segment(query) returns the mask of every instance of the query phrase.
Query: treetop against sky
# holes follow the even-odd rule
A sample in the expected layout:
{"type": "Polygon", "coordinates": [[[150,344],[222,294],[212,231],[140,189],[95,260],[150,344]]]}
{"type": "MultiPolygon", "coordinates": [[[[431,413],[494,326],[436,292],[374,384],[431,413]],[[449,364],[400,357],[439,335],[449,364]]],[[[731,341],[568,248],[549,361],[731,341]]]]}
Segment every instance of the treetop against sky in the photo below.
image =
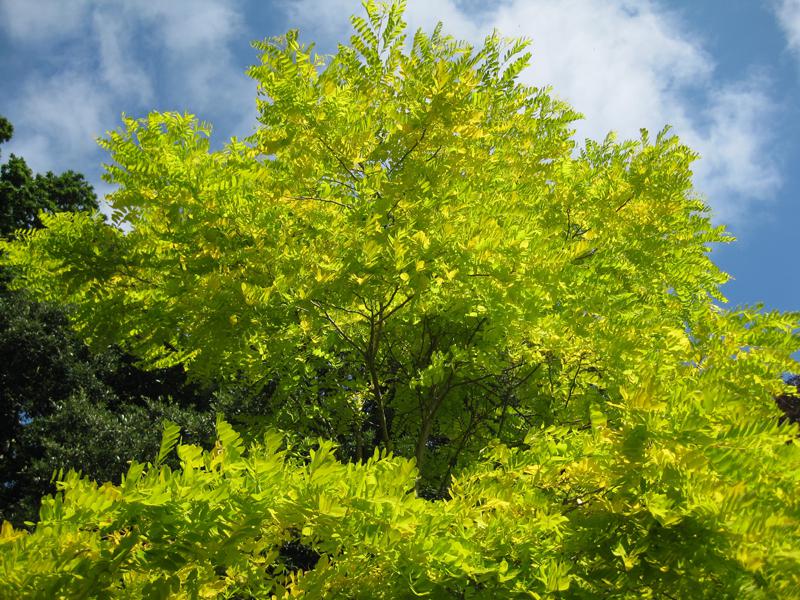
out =
{"type": "MultiPolygon", "coordinates": [[[[797,253],[795,229],[798,207],[798,109],[800,4],[795,0],[714,2],[616,1],[607,2],[534,0],[479,3],[468,0],[411,1],[406,14],[412,30],[444,20],[447,32],[477,44],[494,28],[509,36],[525,36],[533,40],[534,62],[520,76],[527,84],[550,85],[587,118],[576,123],[579,143],[585,136],[602,140],[609,130],[635,140],[641,126],[657,132],[666,124],[702,157],[694,166],[696,186],[714,209],[716,222],[728,224],[741,243],[715,249],[716,260],[735,277],[724,289],[734,304],[765,303],[772,307],[796,311],[800,291],[798,279],[784,276],[789,257],[797,253]]],[[[215,124],[215,148],[232,135],[243,138],[254,131],[253,83],[244,74],[253,57],[249,42],[298,26],[302,39],[317,41],[320,52],[334,52],[338,41],[349,35],[348,15],[360,11],[359,0],[254,1],[180,0],[161,5],[131,0],[110,6],[86,2],[64,4],[50,0],[0,1],[0,77],[18,84],[5,88],[0,100],[0,111],[18,127],[9,151],[25,156],[35,172],[72,170],[84,172],[102,196],[111,189],[99,180],[103,155],[94,140],[118,125],[121,113],[142,117],[154,108],[194,113],[215,124]]]]}

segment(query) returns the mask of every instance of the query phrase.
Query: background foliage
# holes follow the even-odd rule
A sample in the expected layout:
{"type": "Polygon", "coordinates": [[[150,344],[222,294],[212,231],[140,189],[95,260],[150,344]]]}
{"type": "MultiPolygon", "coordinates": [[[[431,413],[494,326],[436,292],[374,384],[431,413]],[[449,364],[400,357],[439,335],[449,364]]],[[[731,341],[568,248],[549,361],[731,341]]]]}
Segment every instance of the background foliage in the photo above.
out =
{"type": "MultiPolygon", "coordinates": [[[[111,346],[92,353],[70,327],[67,309],[55,304],[36,302],[24,291],[8,290],[9,268],[0,271],[0,493],[0,518],[21,526],[25,520],[35,520],[42,495],[55,490],[50,480],[55,470],[76,468],[96,480],[111,480],[127,468],[128,461],[152,456],[158,448],[161,433],[155,424],[165,417],[183,425],[186,438],[209,443],[213,437],[214,409],[210,409],[211,394],[187,383],[181,368],[146,371],[137,368],[132,357],[111,346]]],[[[92,188],[76,173],[33,175],[23,158],[12,155],[0,168],[0,235],[8,236],[41,226],[39,214],[99,208],[92,188]]],[[[8,141],[14,131],[10,123],[0,117],[0,141],[8,141]]],[[[225,402],[218,402],[217,409],[225,410],[225,402]]]]}

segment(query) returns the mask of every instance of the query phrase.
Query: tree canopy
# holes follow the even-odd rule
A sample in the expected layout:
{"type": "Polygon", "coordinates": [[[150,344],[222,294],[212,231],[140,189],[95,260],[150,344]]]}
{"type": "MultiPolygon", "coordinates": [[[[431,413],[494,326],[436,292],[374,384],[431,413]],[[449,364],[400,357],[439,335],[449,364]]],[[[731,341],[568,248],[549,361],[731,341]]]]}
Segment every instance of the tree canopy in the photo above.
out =
{"type": "MultiPolygon", "coordinates": [[[[249,71],[259,86],[259,128],[249,139],[210,150],[210,127],[191,116],[163,112],[132,120],[100,142],[109,153],[111,223],[96,213],[41,213],[42,229],[23,231],[2,245],[2,261],[15,269],[15,283],[41,298],[69,302],[74,326],[93,345],[120,344],[150,367],[181,366],[199,380],[243,381],[263,389],[269,425],[291,439],[295,462],[280,462],[274,440],[245,450],[223,421],[216,451],[179,446],[182,470],[134,465],[118,488],[66,478],[64,497],[46,501],[40,526],[28,539],[6,530],[18,578],[9,586],[63,585],[69,571],[30,571],[38,552],[66,552],[72,542],[92,550],[75,566],[91,589],[164,589],[166,593],[288,594],[403,597],[413,593],[484,597],[561,594],[573,597],[767,597],[800,589],[797,426],[780,420],[773,397],[789,390],[780,376],[796,369],[798,315],[721,307],[724,275],[709,258],[710,244],[730,241],[691,184],[694,153],[667,130],[635,140],[575,143],[572,123],[580,116],[547,90],[523,85],[517,76],[528,65],[527,43],[490,35],[479,49],[435,31],[406,37],[402,4],[366,4],[366,17],[353,17],[354,35],[334,56],[319,57],[296,33],[254,44],[262,60],[249,71]],[[298,543],[319,560],[292,569],[279,548],[298,543]],[[327,456],[330,478],[313,479],[318,456],[327,456]],[[114,567],[98,575],[100,557],[114,567]],[[181,540],[174,551],[165,548],[167,538],[181,540]]],[[[168,427],[165,454],[179,435],[168,427]]]]}

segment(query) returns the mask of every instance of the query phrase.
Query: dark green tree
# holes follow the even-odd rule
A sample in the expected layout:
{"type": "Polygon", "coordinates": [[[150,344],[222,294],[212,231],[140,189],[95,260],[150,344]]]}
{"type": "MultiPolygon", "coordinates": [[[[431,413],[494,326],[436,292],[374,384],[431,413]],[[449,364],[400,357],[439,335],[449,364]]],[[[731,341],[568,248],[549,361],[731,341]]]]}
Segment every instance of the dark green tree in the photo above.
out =
{"type": "MultiPolygon", "coordinates": [[[[97,198],[92,187],[85,179],[83,175],[70,170],[58,175],[51,172],[44,174],[34,174],[23,158],[11,154],[7,162],[0,167],[0,235],[5,236],[12,234],[16,230],[42,226],[38,216],[41,211],[52,212],[92,210],[98,208],[97,198]]],[[[13,133],[13,127],[6,118],[0,117],[0,144],[8,141],[13,133]]]]}
{"type": "Polygon", "coordinates": [[[796,388],[795,394],[784,393],[776,397],[776,402],[784,415],[781,420],[787,420],[794,423],[800,423],[800,375],[792,375],[787,381],[788,384],[796,388]]]}
{"type": "Polygon", "coordinates": [[[130,357],[113,348],[95,355],[73,334],[63,310],[47,304],[32,302],[24,294],[0,294],[0,459],[0,518],[18,523],[35,518],[40,497],[51,490],[50,480],[54,470],[74,467],[101,481],[114,479],[131,459],[151,457],[158,449],[160,421],[167,418],[182,425],[184,437],[202,443],[210,436],[213,427],[208,394],[186,384],[184,374],[178,369],[143,372],[136,368],[130,357]]]}
{"type": "Polygon", "coordinates": [[[13,135],[13,125],[4,117],[0,116],[0,144],[4,143],[10,140],[13,135]]]}
{"type": "MultiPolygon", "coordinates": [[[[18,524],[35,519],[40,497],[51,490],[50,478],[56,469],[80,468],[85,474],[102,481],[116,478],[131,459],[146,459],[158,450],[160,423],[165,417],[182,425],[184,437],[201,443],[212,435],[213,421],[210,393],[188,384],[182,369],[175,368],[144,372],[136,367],[134,360],[114,347],[93,354],[72,332],[67,311],[61,307],[32,301],[25,292],[10,292],[2,282],[6,273],[0,272],[0,517],[18,524]]],[[[41,227],[38,213],[98,209],[98,201],[93,189],[81,174],[75,172],[34,174],[23,158],[12,155],[0,168],[0,236],[11,237],[15,231],[41,227]]],[[[7,119],[0,117],[0,143],[10,140],[14,129],[7,119]]],[[[214,408],[225,408],[219,401],[214,408]]]]}

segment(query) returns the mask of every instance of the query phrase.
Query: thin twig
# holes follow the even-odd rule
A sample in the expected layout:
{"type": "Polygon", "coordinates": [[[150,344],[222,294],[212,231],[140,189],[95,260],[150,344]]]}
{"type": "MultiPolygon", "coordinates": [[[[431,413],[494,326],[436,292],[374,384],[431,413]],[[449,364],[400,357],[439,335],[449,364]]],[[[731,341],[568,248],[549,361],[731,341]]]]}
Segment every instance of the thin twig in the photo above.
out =
{"type": "Polygon", "coordinates": [[[393,173],[400,168],[407,158],[417,147],[424,139],[427,132],[427,125],[422,130],[420,137],[416,141],[404,154],[396,164],[390,169],[389,174],[393,173]]]}
{"type": "Polygon", "coordinates": [[[330,316],[325,308],[315,301],[311,301],[311,304],[321,310],[328,321],[332,324],[335,329],[343,339],[347,341],[353,348],[361,354],[365,355],[366,353],[353,339],[348,336],[330,316]]]}
{"type": "Polygon", "coordinates": [[[415,295],[411,293],[405,300],[388,312],[381,317],[379,322],[383,323],[390,317],[401,309],[412,300],[414,299],[415,295]]]}
{"type": "Polygon", "coordinates": [[[333,200],[319,197],[315,196],[285,196],[285,198],[293,200],[312,200],[335,205],[351,210],[353,210],[353,206],[333,200]]]}
{"type": "Polygon", "coordinates": [[[634,194],[633,193],[615,209],[615,212],[619,212],[621,210],[634,198],[634,194]]]}

